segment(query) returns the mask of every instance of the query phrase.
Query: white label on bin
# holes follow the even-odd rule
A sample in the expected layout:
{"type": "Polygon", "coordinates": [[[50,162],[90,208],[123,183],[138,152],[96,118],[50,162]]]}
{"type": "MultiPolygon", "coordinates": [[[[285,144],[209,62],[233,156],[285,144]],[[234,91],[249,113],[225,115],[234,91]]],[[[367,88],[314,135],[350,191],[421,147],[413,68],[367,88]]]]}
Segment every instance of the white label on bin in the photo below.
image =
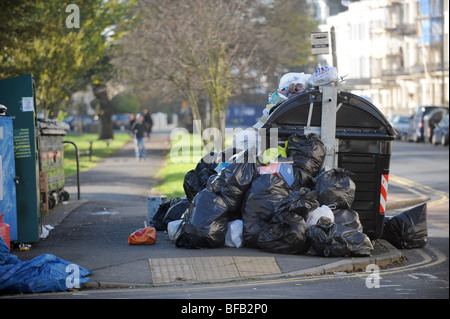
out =
{"type": "Polygon", "coordinates": [[[22,97],[22,111],[25,112],[33,112],[34,110],[34,108],[33,97],[22,97]]]}

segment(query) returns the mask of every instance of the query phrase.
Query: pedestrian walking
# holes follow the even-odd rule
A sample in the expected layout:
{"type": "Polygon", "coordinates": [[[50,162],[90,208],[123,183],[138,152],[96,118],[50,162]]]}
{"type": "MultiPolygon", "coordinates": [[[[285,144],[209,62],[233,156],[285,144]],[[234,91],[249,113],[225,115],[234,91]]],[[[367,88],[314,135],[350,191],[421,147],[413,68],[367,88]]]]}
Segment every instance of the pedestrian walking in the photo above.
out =
{"type": "Polygon", "coordinates": [[[147,128],[144,122],[144,118],[141,114],[141,116],[139,116],[132,129],[135,145],[135,151],[136,157],[138,160],[145,159],[146,155],[145,139],[147,132],[147,128]]]}
{"type": "Polygon", "coordinates": [[[144,116],[144,120],[147,130],[147,135],[148,139],[150,139],[150,135],[152,130],[153,124],[153,123],[152,119],[151,114],[148,109],[144,109],[143,112],[144,116]]]}

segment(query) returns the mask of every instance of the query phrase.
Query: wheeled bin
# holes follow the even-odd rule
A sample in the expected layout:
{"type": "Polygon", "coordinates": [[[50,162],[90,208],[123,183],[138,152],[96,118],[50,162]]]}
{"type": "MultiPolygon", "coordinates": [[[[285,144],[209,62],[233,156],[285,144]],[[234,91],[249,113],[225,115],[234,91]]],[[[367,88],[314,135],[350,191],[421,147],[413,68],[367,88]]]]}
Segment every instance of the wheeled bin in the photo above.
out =
{"type": "Polygon", "coordinates": [[[48,196],[43,196],[42,200],[45,201],[48,197],[48,209],[53,209],[58,201],[67,201],[69,198],[69,194],[64,189],[65,179],[63,162],[64,154],[64,149],[63,138],[67,133],[61,125],[47,121],[39,121],[39,156],[40,172],[44,172],[46,180],[48,196]]]}
{"type": "MultiPolygon", "coordinates": [[[[373,240],[380,238],[382,233],[386,206],[389,172],[390,158],[392,151],[392,142],[396,135],[395,131],[382,113],[371,103],[363,98],[348,92],[338,91],[337,96],[336,130],[335,128],[337,166],[351,173],[351,177],[356,185],[356,191],[352,209],[358,212],[365,233],[373,240]]],[[[266,121],[260,128],[266,132],[267,146],[270,142],[269,133],[271,129],[278,129],[278,143],[282,146],[291,134],[307,135],[313,132],[321,136],[322,106],[323,93],[318,88],[293,97],[272,109],[266,121]]]]}

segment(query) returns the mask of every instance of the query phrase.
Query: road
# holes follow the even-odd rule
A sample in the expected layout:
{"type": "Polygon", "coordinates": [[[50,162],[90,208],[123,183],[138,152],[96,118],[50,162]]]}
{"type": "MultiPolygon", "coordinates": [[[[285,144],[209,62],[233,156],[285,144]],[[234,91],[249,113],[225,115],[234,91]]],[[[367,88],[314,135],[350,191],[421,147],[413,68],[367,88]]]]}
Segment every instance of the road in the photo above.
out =
{"type": "MultiPolygon", "coordinates": [[[[284,278],[195,285],[188,285],[129,289],[91,290],[44,295],[40,298],[85,299],[112,298],[139,299],[179,299],[170,310],[176,313],[194,306],[207,305],[216,306],[216,311],[226,312],[231,303],[238,303],[245,299],[248,304],[256,310],[256,304],[260,304],[263,299],[422,299],[449,299],[449,265],[448,261],[449,251],[449,203],[448,199],[449,189],[449,148],[395,141],[391,161],[390,183],[394,183],[415,192],[429,196],[428,209],[428,243],[423,249],[402,250],[408,261],[385,269],[372,269],[368,272],[346,273],[339,273],[317,276],[284,278]],[[215,298],[229,301],[210,300],[215,298]]],[[[285,306],[284,302],[272,304],[268,303],[269,311],[285,306]]],[[[296,305],[290,302],[289,307],[296,305]]]]}

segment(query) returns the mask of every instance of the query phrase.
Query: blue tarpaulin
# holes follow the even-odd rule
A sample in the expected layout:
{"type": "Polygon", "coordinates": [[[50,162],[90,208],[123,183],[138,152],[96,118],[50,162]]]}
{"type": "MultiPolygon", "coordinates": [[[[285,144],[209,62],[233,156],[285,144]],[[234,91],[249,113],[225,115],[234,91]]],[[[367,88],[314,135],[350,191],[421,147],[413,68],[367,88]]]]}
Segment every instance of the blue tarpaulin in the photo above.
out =
{"type": "Polygon", "coordinates": [[[51,292],[58,292],[65,291],[71,288],[78,288],[90,279],[85,276],[89,276],[93,272],[82,267],[64,260],[51,254],[44,254],[24,262],[20,261],[18,257],[10,253],[8,247],[0,235],[0,293],[28,293],[51,292]]]}

